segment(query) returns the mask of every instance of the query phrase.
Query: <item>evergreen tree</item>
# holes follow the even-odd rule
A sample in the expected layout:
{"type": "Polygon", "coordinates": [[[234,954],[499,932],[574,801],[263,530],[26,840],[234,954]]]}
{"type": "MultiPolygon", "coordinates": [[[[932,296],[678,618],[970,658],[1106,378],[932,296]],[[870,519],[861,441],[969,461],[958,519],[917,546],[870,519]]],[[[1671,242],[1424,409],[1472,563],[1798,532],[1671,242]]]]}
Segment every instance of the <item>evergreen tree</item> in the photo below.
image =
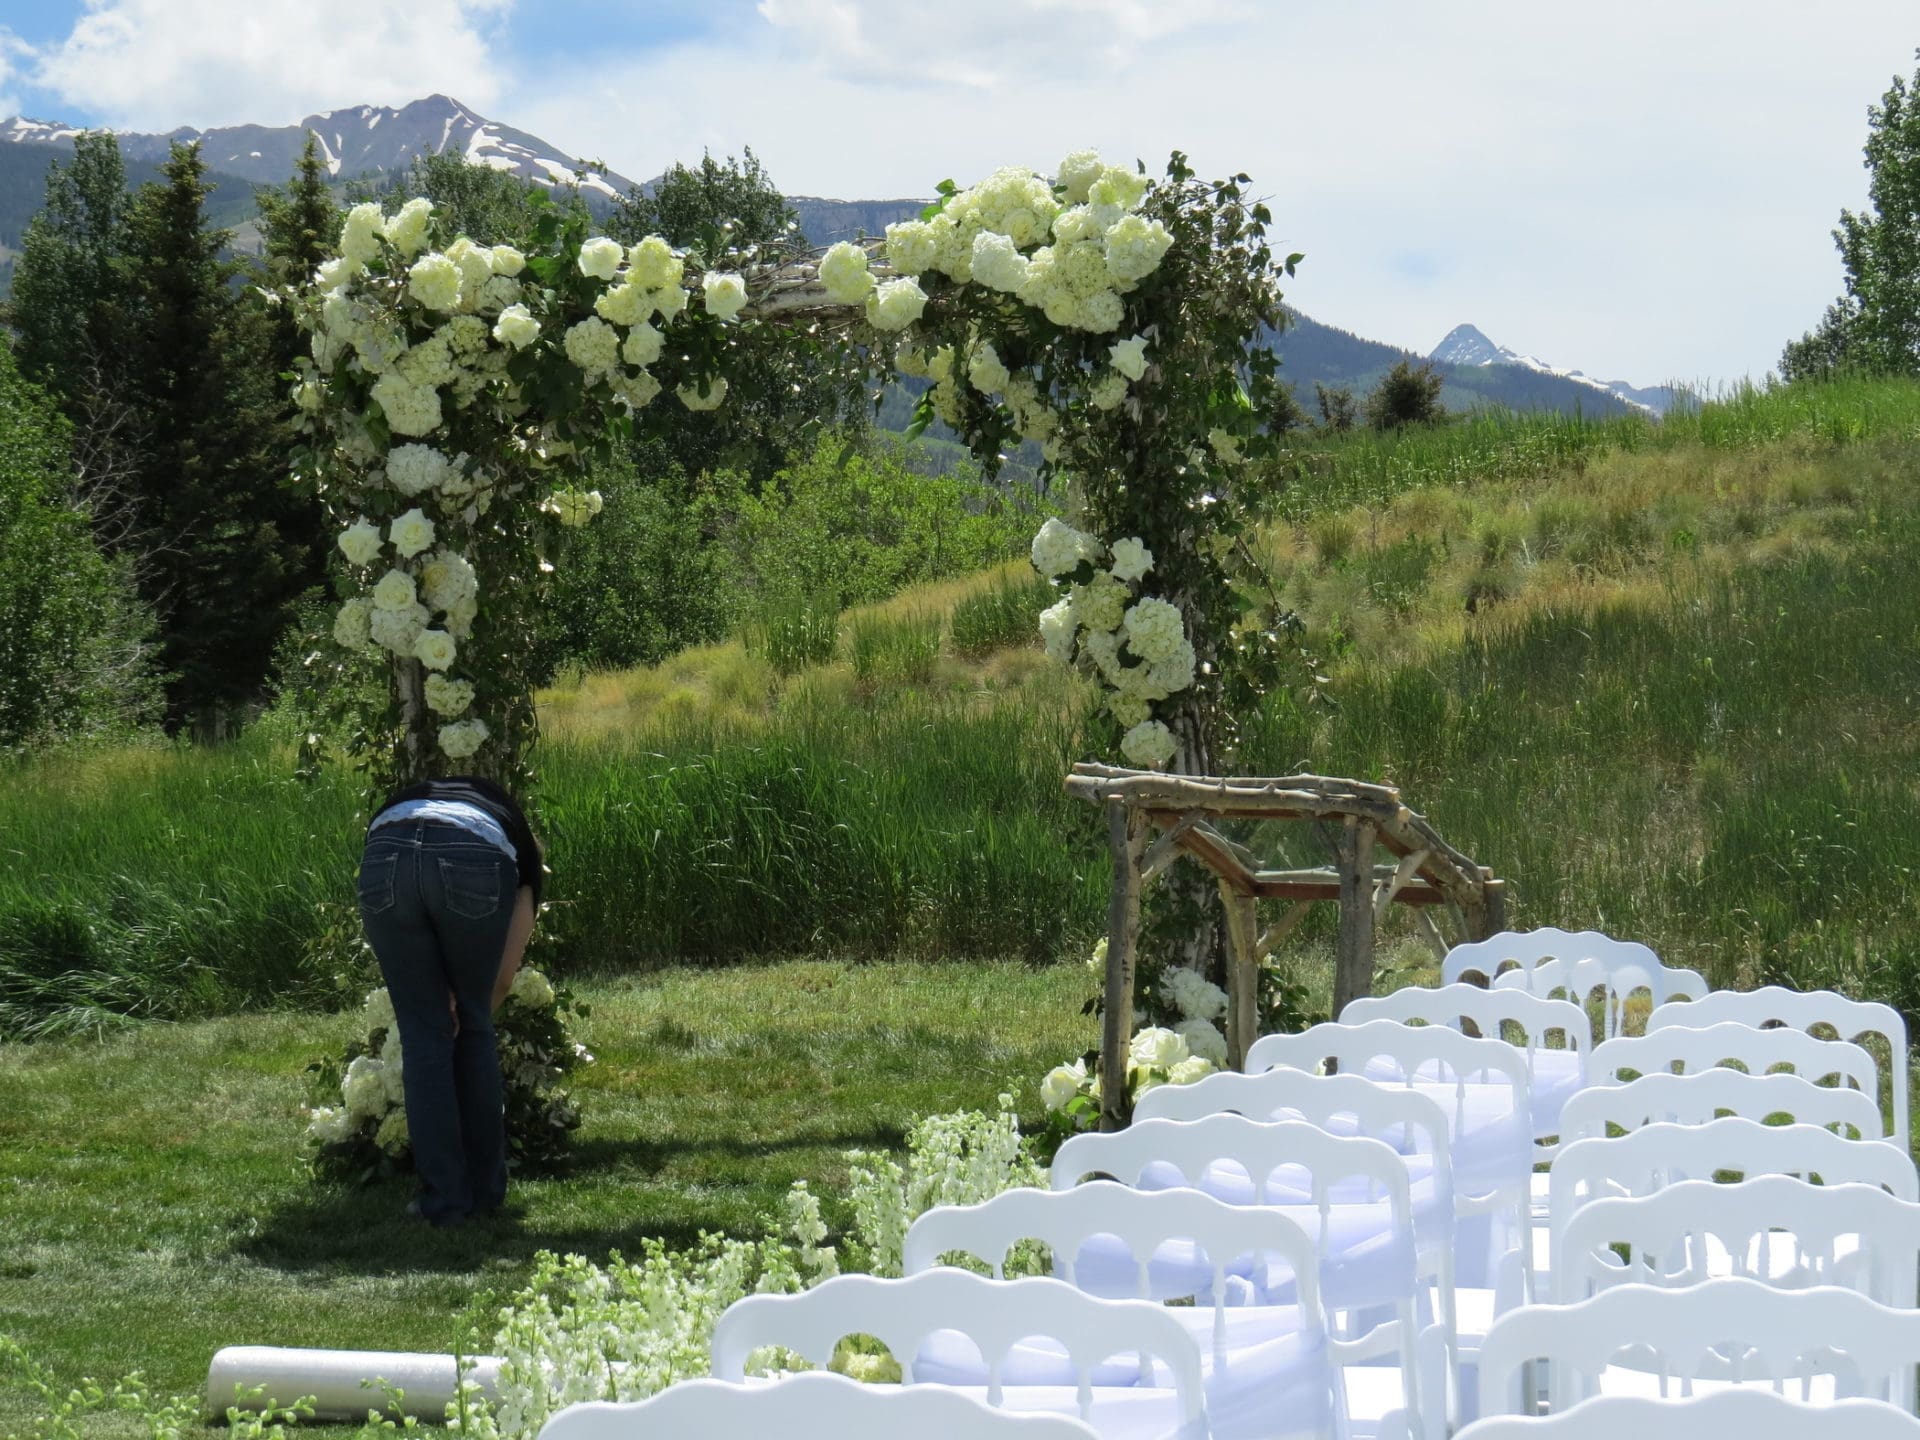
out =
{"type": "Polygon", "coordinates": [[[1350,388],[1343,386],[1330,387],[1316,380],[1315,385],[1317,407],[1320,414],[1322,427],[1335,432],[1345,432],[1353,429],[1357,419],[1357,404],[1350,388]]]}
{"type": "Polygon", "coordinates": [[[1310,422],[1310,417],[1290,385],[1282,382],[1276,384],[1273,391],[1273,402],[1266,417],[1266,424],[1269,433],[1276,436],[1307,426],[1310,422]]]}
{"type": "Polygon", "coordinates": [[[1428,361],[1416,366],[1409,360],[1401,359],[1368,395],[1365,408],[1368,425],[1377,430],[1393,430],[1412,425],[1432,424],[1444,419],[1446,412],[1439,399],[1444,380],[1428,361]]]}
{"type": "Polygon", "coordinates": [[[256,194],[265,265],[273,282],[285,284],[307,279],[333,251],[341,223],[340,211],[333,198],[315,134],[309,131],[294,174],[284,187],[262,187],[256,194]]]}

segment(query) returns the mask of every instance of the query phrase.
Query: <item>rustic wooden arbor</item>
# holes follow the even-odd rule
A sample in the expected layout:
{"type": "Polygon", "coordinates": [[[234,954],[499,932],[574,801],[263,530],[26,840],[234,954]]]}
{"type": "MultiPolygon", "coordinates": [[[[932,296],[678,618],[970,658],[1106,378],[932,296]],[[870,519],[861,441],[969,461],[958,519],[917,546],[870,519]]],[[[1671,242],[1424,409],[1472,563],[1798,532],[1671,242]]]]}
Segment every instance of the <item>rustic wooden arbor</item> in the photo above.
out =
{"type": "Polygon", "coordinates": [[[1127,1055],[1132,1035],[1136,937],[1142,888],[1184,853],[1215,875],[1227,920],[1229,1062],[1239,1069],[1256,1034],[1258,964],[1297,926],[1314,901],[1337,900],[1340,906],[1334,996],[1336,1016],[1348,1000],[1371,992],[1375,925],[1393,902],[1412,905],[1431,941],[1442,955],[1449,945],[1432,916],[1431,906],[1450,908],[1462,940],[1484,939],[1504,928],[1503,882],[1444,841],[1428,820],[1407,808],[1395,787],[1305,774],[1279,778],[1216,778],[1124,769],[1089,762],[1077,764],[1066,781],[1067,791],[1104,807],[1114,875],[1110,908],[1101,1069],[1102,1128],[1124,1125],[1127,1113],[1127,1055]],[[1333,853],[1334,864],[1314,869],[1262,870],[1251,852],[1220,833],[1213,822],[1222,818],[1308,822],[1333,853]],[[1287,909],[1263,932],[1257,924],[1259,900],[1289,901],[1287,909]],[[1375,865],[1375,847],[1386,849],[1393,862],[1375,865]]]}

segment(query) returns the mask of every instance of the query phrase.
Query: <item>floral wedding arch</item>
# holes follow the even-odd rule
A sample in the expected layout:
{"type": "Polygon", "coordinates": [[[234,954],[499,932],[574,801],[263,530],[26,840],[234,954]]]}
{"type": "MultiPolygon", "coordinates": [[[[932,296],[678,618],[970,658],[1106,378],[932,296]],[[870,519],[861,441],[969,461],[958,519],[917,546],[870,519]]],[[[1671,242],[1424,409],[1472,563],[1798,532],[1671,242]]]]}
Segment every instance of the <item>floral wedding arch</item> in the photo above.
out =
{"type": "Polygon", "coordinates": [[[835,363],[926,380],[914,426],[944,420],[991,470],[1008,446],[1035,441],[1073,521],[1049,519],[1033,540],[1032,562],[1061,592],[1039,622],[1048,653],[1095,676],[1122,755],[1132,765],[1207,773],[1233,713],[1231,701],[1278,639],[1245,544],[1244,467],[1272,444],[1258,426],[1276,380],[1262,334],[1281,325],[1279,280],[1301,257],[1273,255],[1265,207],[1246,198],[1247,177],[1201,183],[1178,152],[1159,179],[1077,152],[1051,178],[1009,167],[964,190],[947,181],[921,218],[889,226],[883,241],[837,244],[801,263],[769,264],[716,243],[683,251],[652,235],[629,247],[589,232],[585,216],[544,206],[523,249],[448,234],[425,198],[388,213],[371,201],[348,212],[333,259],[286,297],[313,340],[293,390],[306,435],[294,468],[316,488],[337,528],[343,601],[334,628],[340,670],[383,663],[388,674],[353,741],[375,787],[455,768],[521,781],[534,732],[528,628],[560,529],[586,523],[601,507],[585,479],[649,404],[709,411],[729,402],[730,358],[762,327],[777,326],[835,363]]]}

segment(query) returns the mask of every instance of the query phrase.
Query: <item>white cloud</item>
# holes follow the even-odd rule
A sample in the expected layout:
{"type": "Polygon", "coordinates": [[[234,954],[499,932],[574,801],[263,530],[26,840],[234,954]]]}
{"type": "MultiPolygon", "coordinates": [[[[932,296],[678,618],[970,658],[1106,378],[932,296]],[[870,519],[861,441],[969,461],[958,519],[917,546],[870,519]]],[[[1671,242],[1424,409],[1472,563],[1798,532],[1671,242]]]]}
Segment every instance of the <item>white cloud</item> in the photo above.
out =
{"type": "Polygon", "coordinates": [[[488,32],[512,0],[409,0],[408,4],[333,7],[291,0],[89,0],[86,9],[66,39],[46,46],[32,80],[38,88],[117,127],[164,131],[186,124],[200,128],[239,123],[288,124],[316,111],[363,103],[398,104],[439,90],[484,108],[500,97],[500,75],[488,45],[488,32]]]}
{"type": "Polygon", "coordinates": [[[1866,107],[1914,64],[1910,0],[1828,0],[1816,25],[1799,0],[1614,0],[1604,13],[1512,0],[1212,3],[980,0],[967,6],[911,0],[761,0],[761,24],[673,48],[612,55],[516,77],[502,118],[644,180],[673,160],[753,148],[789,192],[855,198],[928,194],[947,175],[964,182],[1006,162],[1045,166],[1083,144],[1157,168],[1177,146],[1206,174],[1245,170],[1272,200],[1279,244],[1309,256],[1288,296],[1317,317],[1383,340],[1427,350],[1454,324],[1471,319],[1500,342],[1591,373],[1645,383],[1762,373],[1838,292],[1840,275],[1828,235],[1840,207],[1862,203],[1866,107]]]}
{"type": "Polygon", "coordinates": [[[32,58],[33,51],[6,27],[0,25],[0,118],[20,113],[21,105],[19,96],[24,77],[25,63],[32,58]]]}

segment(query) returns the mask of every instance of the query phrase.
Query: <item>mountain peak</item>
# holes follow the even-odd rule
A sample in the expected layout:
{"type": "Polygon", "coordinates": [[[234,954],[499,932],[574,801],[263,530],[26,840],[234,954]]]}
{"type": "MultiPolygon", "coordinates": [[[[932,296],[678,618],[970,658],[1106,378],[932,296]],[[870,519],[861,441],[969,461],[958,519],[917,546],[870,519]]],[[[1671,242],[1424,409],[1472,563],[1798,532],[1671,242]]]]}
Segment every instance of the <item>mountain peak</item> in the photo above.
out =
{"type": "Polygon", "coordinates": [[[1430,354],[1428,359],[1445,364],[1474,366],[1498,363],[1513,363],[1520,358],[1494,342],[1470,322],[1454,326],[1430,354]]]}

